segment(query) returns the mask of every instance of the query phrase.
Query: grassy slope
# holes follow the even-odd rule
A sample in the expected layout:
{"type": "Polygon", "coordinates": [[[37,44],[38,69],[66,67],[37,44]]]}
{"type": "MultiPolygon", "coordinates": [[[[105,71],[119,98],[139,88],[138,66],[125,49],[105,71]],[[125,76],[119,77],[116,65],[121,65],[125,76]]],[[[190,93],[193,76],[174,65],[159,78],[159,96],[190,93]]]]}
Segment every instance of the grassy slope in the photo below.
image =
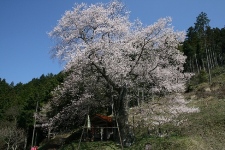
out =
{"type": "MultiPolygon", "coordinates": [[[[139,134],[136,138],[135,144],[130,147],[124,149],[133,149],[135,150],[144,149],[146,144],[150,143],[153,150],[216,150],[220,150],[225,149],[225,73],[222,72],[222,74],[215,76],[212,81],[211,86],[207,83],[202,83],[191,87],[192,91],[185,94],[185,97],[190,100],[192,100],[192,105],[200,108],[200,113],[189,114],[187,115],[188,121],[184,124],[178,128],[176,127],[165,127],[171,132],[170,136],[161,138],[159,137],[155,137],[144,134],[139,134]]],[[[93,149],[110,150],[121,149],[120,146],[112,142],[82,142],[79,149],[93,149]]],[[[78,145],[78,141],[61,147],[61,150],[70,150],[77,149],[78,145]]]]}

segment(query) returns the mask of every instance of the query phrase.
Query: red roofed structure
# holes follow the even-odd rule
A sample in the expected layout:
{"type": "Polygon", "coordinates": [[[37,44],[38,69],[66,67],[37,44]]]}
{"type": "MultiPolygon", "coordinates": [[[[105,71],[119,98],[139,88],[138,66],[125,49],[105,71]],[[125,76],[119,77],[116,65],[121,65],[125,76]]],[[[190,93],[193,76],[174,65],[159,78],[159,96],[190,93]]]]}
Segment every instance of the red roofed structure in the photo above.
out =
{"type": "Polygon", "coordinates": [[[91,139],[91,141],[98,140],[106,140],[113,139],[115,137],[115,133],[117,133],[117,129],[116,124],[113,118],[114,117],[102,115],[100,114],[96,114],[96,115],[90,118],[90,122],[91,126],[88,131],[84,137],[84,138],[91,139]]]}
{"type": "Polygon", "coordinates": [[[95,118],[96,117],[98,117],[107,122],[110,123],[112,122],[112,117],[108,116],[105,116],[100,114],[96,114],[95,118]]]}

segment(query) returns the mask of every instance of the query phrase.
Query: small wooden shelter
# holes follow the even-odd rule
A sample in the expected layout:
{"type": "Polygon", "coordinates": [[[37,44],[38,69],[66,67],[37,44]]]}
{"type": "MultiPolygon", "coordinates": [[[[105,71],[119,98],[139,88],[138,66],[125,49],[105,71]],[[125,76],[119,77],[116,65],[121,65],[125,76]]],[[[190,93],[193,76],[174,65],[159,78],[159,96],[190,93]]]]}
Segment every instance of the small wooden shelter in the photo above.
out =
{"type": "Polygon", "coordinates": [[[87,115],[87,119],[85,122],[81,136],[78,146],[78,150],[80,149],[80,144],[82,139],[85,141],[90,141],[99,140],[103,141],[108,140],[115,140],[117,135],[118,136],[119,136],[121,146],[122,150],[123,150],[123,146],[122,141],[120,134],[120,131],[117,120],[113,115],[107,116],[99,114],[97,114],[90,119],[89,115],[87,115]]]}
{"type": "Polygon", "coordinates": [[[117,131],[117,129],[115,121],[113,117],[111,116],[107,116],[99,114],[97,114],[89,120],[91,120],[91,132],[93,140],[106,140],[113,139],[115,138],[115,134],[117,131]]]}

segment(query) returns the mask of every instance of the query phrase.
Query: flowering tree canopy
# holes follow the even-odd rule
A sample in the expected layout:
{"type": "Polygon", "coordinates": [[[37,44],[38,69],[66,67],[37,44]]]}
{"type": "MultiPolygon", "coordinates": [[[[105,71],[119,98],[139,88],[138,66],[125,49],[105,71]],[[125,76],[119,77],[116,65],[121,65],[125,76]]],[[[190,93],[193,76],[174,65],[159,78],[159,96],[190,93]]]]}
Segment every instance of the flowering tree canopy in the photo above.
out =
{"type": "Polygon", "coordinates": [[[59,20],[58,25],[48,34],[56,41],[56,45],[51,51],[54,57],[66,62],[65,68],[65,72],[68,72],[68,76],[65,80],[53,93],[54,97],[52,101],[53,107],[57,107],[58,112],[51,120],[51,124],[54,125],[74,119],[79,115],[79,117],[83,116],[87,110],[91,111],[95,108],[103,108],[113,103],[116,115],[119,119],[119,123],[122,129],[125,124],[127,115],[126,107],[127,101],[129,101],[127,97],[134,95],[134,92],[127,92],[127,90],[134,91],[138,88],[150,89],[153,93],[159,93],[182,92],[186,81],[191,75],[183,73],[183,67],[186,57],[177,49],[179,44],[184,40],[184,32],[178,32],[173,30],[170,17],[160,19],[152,25],[145,26],[138,20],[134,22],[129,22],[129,11],[126,10],[123,4],[117,1],[106,4],[97,4],[88,6],[85,4],[77,4],[72,11],[66,11],[62,18],[59,20]]]}

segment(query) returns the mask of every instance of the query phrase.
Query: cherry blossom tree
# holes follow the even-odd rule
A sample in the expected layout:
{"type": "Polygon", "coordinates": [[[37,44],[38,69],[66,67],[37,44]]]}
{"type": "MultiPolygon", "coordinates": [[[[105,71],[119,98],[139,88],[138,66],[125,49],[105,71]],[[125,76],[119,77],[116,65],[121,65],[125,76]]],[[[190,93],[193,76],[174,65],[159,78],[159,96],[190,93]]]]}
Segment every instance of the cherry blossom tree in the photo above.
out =
{"type": "Polygon", "coordinates": [[[149,131],[155,129],[159,130],[161,125],[165,124],[166,123],[170,123],[175,126],[178,126],[188,121],[183,114],[181,117],[181,114],[197,112],[199,112],[199,108],[187,106],[187,104],[191,102],[192,101],[186,101],[184,97],[181,93],[171,93],[173,94],[169,94],[165,97],[161,98],[156,98],[152,100],[148,103],[142,104],[141,108],[137,106],[129,109],[129,116],[130,116],[128,120],[131,125],[135,128],[143,127],[147,127],[149,131]]]}
{"type": "Polygon", "coordinates": [[[56,26],[49,34],[56,42],[55,46],[51,52],[53,57],[57,58],[65,63],[65,67],[64,71],[68,73],[68,76],[62,84],[57,87],[53,93],[54,97],[52,100],[52,109],[57,108],[57,112],[50,120],[50,125],[55,126],[69,122],[75,118],[81,118],[89,111],[107,107],[113,103],[114,105],[115,116],[117,117],[123,138],[125,137],[125,129],[128,119],[127,109],[128,97],[133,97],[135,93],[126,91],[134,91],[139,88],[151,89],[152,92],[160,94],[161,93],[182,92],[185,88],[185,82],[192,75],[183,72],[183,67],[186,57],[177,49],[179,44],[184,40],[184,32],[174,31],[171,23],[172,19],[169,17],[160,19],[152,25],[144,26],[139,19],[134,22],[130,22],[129,17],[129,13],[123,4],[117,1],[112,1],[111,3],[105,4],[99,3],[94,5],[78,4],[70,11],[66,11],[56,26]]]}

